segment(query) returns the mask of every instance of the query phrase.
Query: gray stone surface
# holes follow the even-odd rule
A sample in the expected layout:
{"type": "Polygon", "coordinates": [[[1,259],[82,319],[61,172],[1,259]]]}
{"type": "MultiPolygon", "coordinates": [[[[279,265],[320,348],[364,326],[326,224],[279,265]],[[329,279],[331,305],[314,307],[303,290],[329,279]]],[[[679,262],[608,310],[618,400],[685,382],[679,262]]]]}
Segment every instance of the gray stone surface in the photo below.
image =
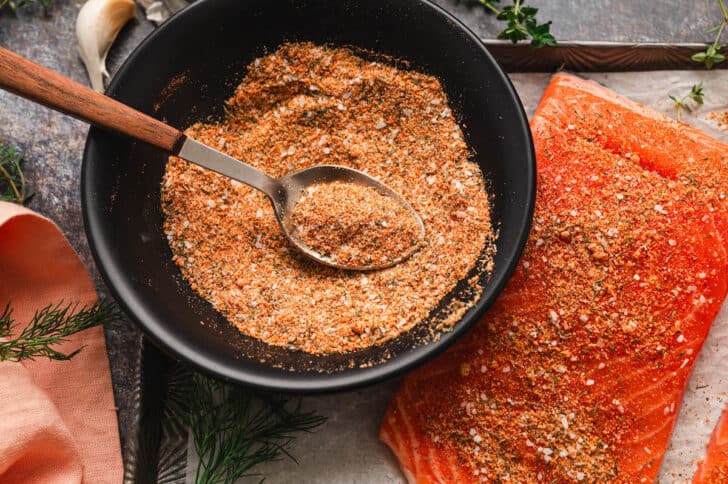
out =
{"type": "MultiPolygon", "coordinates": [[[[87,128],[85,124],[0,90],[0,143],[11,143],[22,151],[27,161],[25,171],[30,189],[36,193],[28,207],[49,217],[57,223],[90,271],[102,298],[108,294],[91,256],[83,227],[80,197],[80,169],[87,128]]],[[[55,6],[47,15],[35,9],[21,12],[17,15],[7,12],[0,13],[0,45],[46,66],[50,67],[79,82],[87,83],[85,70],[77,55],[74,28],[76,15],[82,3],[72,0],[56,0],[55,6]]],[[[129,321],[125,319],[105,327],[121,435],[123,444],[129,415],[128,397],[133,369],[137,328],[129,321]]],[[[122,32],[119,47],[111,52],[109,65],[113,70],[152,28],[146,21],[134,21],[122,32]]]]}
{"type": "MultiPolygon", "coordinates": [[[[0,91],[0,141],[14,144],[23,151],[27,159],[27,173],[29,185],[36,195],[29,206],[57,222],[94,277],[100,294],[107,294],[90,254],[83,228],[79,188],[80,165],[87,128],[85,124],[0,91]]],[[[533,0],[527,3],[542,7],[541,18],[554,20],[553,31],[558,39],[567,40],[664,41],[670,42],[703,41],[710,37],[704,32],[720,19],[715,0],[642,2],[633,0],[533,0]]],[[[82,3],[78,0],[56,0],[55,6],[48,14],[32,9],[15,14],[7,11],[0,12],[0,45],[56,70],[80,82],[87,83],[85,72],[76,52],[74,31],[75,17],[82,3]]],[[[119,412],[119,423],[123,442],[129,415],[128,398],[131,385],[133,359],[137,330],[127,319],[106,328],[115,394],[119,412]]],[[[502,27],[478,5],[477,0],[435,0],[441,5],[455,13],[483,38],[493,38],[502,27]]],[[[140,40],[152,30],[152,26],[140,16],[124,29],[117,44],[110,53],[109,66],[112,73],[140,40]]]]}
{"type": "MultiPolygon", "coordinates": [[[[720,22],[720,10],[717,0],[656,0],[650,1],[628,0],[524,0],[524,4],[539,7],[538,19],[542,22],[553,20],[552,31],[557,39],[583,41],[664,42],[672,43],[685,42],[703,42],[712,37],[705,31],[720,22]]],[[[493,15],[487,14],[477,0],[433,0],[438,4],[452,12],[483,38],[492,38],[503,28],[493,15]]],[[[513,2],[509,0],[501,0],[499,4],[506,5],[513,2]]]]}

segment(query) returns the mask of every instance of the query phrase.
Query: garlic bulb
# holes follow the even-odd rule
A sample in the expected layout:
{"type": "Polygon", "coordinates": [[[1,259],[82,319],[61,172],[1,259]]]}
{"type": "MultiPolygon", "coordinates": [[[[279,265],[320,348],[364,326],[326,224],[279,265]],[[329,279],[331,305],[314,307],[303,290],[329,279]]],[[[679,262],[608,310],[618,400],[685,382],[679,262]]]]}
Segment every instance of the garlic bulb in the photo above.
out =
{"type": "Polygon", "coordinates": [[[106,68],[106,58],[109,50],[122,27],[135,16],[135,5],[134,0],[88,0],[80,10],[76,22],[76,34],[80,55],[86,67],[92,88],[100,93],[104,91],[104,79],[110,77],[106,68]]]}

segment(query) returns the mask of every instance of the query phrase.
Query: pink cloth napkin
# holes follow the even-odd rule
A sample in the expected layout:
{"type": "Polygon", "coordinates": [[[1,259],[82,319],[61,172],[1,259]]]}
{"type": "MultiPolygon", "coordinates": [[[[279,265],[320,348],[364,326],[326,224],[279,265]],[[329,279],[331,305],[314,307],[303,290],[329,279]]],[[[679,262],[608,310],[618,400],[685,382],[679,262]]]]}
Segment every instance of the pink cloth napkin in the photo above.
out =
{"type": "MultiPolygon", "coordinates": [[[[0,362],[0,482],[16,484],[73,484],[77,483],[100,484],[122,482],[123,473],[116,415],[103,329],[96,327],[75,335],[59,349],[69,352],[81,346],[86,347],[70,361],[51,361],[44,358],[20,363],[0,362]]],[[[22,325],[29,322],[35,310],[63,301],[86,305],[97,301],[94,286],[84,266],[57,226],[47,219],[17,205],[0,201],[0,306],[11,300],[15,322],[22,325]]]]}

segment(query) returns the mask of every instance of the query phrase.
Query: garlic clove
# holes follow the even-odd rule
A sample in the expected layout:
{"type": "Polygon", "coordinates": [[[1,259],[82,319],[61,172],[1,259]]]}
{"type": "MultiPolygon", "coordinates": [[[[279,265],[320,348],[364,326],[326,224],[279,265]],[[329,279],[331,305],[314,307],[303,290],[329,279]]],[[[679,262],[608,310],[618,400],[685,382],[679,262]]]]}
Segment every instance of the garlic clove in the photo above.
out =
{"type": "Polygon", "coordinates": [[[104,79],[110,77],[106,68],[106,58],[109,50],[122,27],[131,19],[135,17],[135,0],[88,0],[80,10],[76,22],[76,34],[80,56],[86,67],[92,88],[99,92],[104,92],[104,79]]]}

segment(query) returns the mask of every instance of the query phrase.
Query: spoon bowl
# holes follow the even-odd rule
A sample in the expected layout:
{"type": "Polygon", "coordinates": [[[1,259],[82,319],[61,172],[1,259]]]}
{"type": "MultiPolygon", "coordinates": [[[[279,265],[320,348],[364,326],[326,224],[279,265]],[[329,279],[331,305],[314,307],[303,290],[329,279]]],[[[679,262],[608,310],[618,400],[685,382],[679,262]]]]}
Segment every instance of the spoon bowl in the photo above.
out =
{"type": "Polygon", "coordinates": [[[416,221],[419,228],[417,240],[421,242],[425,236],[425,226],[420,217],[407,201],[396,192],[378,180],[358,170],[337,165],[318,165],[291,173],[277,180],[277,187],[273,198],[271,198],[278,221],[283,231],[299,250],[309,257],[319,262],[336,268],[362,271],[382,269],[393,266],[407,259],[418,250],[420,244],[413,244],[404,252],[383,262],[360,265],[342,264],[333,259],[322,254],[308,246],[300,237],[294,227],[291,215],[301,196],[308,187],[317,184],[336,182],[344,182],[375,189],[379,193],[394,200],[409,212],[416,221]]]}

